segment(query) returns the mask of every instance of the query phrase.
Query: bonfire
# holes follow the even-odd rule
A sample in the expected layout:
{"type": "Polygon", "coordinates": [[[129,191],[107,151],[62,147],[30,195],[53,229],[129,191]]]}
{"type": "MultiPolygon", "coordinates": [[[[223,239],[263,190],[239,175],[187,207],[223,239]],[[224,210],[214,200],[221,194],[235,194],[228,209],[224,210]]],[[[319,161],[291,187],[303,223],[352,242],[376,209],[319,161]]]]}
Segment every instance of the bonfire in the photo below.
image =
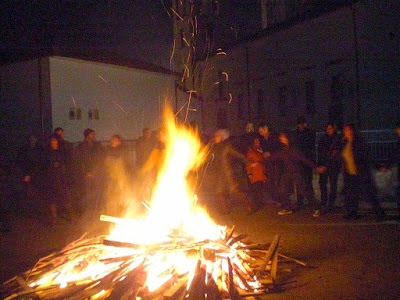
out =
{"type": "Polygon", "coordinates": [[[165,151],[163,161],[151,199],[147,202],[148,214],[139,218],[121,218],[102,214],[101,220],[113,224],[110,234],[89,238],[85,236],[71,243],[59,251],[41,259],[29,270],[4,283],[0,291],[0,296],[5,299],[201,299],[235,299],[267,293],[275,283],[277,268],[279,235],[269,244],[252,244],[245,241],[246,235],[236,235],[233,227],[229,228],[215,224],[204,209],[198,205],[195,193],[189,183],[188,176],[199,167],[204,159],[207,149],[200,143],[196,132],[174,121],[173,117],[167,113],[165,151]]]}

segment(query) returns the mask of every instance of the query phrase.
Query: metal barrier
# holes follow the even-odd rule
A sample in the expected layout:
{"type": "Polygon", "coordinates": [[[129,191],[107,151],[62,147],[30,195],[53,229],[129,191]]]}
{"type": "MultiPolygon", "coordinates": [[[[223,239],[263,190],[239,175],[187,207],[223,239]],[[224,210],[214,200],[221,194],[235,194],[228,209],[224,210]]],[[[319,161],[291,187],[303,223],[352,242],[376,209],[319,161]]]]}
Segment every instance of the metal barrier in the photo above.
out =
{"type": "MultiPolygon", "coordinates": [[[[368,154],[370,158],[371,162],[387,162],[391,160],[397,144],[397,139],[396,135],[395,130],[391,129],[385,129],[381,130],[364,130],[360,132],[365,141],[367,145],[368,149],[368,154]]],[[[325,132],[317,132],[317,137],[316,150],[321,137],[325,132]]]]}

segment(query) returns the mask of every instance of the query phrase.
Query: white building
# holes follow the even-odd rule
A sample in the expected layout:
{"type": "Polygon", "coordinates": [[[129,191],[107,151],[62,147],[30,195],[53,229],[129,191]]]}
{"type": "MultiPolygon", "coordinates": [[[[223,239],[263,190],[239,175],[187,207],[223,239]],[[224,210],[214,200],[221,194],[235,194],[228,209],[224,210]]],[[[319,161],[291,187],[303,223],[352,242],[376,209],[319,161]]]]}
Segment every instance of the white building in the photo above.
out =
{"type": "Polygon", "coordinates": [[[62,127],[65,131],[65,138],[72,142],[82,141],[84,128],[91,128],[95,130],[98,140],[109,140],[113,134],[119,134],[125,139],[134,139],[140,136],[143,128],[157,129],[160,125],[164,105],[170,101],[174,106],[175,96],[175,76],[167,69],[139,62],[126,61],[116,62],[109,59],[84,57],[79,58],[54,55],[22,60],[0,66],[0,134],[3,141],[8,141],[8,146],[20,145],[28,134],[35,134],[44,141],[52,132],[55,127],[62,127]]]}

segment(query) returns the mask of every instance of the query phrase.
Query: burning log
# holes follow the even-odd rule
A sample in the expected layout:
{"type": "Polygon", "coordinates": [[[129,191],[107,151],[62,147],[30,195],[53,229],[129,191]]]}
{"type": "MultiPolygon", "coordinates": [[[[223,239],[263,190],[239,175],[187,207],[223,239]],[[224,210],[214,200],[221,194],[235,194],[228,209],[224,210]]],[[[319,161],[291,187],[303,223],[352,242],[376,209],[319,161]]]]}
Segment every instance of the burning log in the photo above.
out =
{"type": "Polygon", "coordinates": [[[146,290],[147,268],[153,255],[175,254],[179,252],[197,257],[197,263],[194,276],[186,292],[187,299],[203,299],[206,294],[208,299],[221,299],[225,294],[231,299],[237,299],[242,296],[256,295],[268,292],[268,287],[256,282],[261,281],[268,282],[265,270],[270,259],[273,265],[270,277],[275,280],[277,261],[277,248],[280,237],[275,237],[258,269],[253,269],[249,266],[260,260],[258,251],[266,251],[262,249],[247,249],[242,241],[243,236],[237,236],[232,239],[233,234],[229,234],[229,246],[225,240],[215,241],[200,241],[187,244],[174,242],[145,246],[110,240],[105,237],[101,237],[73,242],[60,251],[40,260],[32,269],[4,283],[1,289],[0,295],[9,300],[28,296],[32,299],[84,299],[95,296],[99,299],[104,299],[112,295],[121,298],[134,295],[140,295],[146,299],[153,299],[161,294],[167,299],[171,299],[181,292],[188,280],[187,274],[179,275],[174,266],[164,268],[160,275],[170,278],[157,292],[146,290]],[[63,282],[61,278],[66,269],[81,272],[97,263],[101,264],[104,270],[93,277],[84,276],[75,280],[63,282]],[[211,264],[215,268],[221,264],[218,283],[207,269],[206,264],[211,264]],[[113,248],[112,254],[107,254],[108,248],[113,248]],[[259,277],[255,282],[254,277],[259,277]]]}
{"type": "MultiPolygon", "coordinates": [[[[238,299],[267,293],[276,281],[279,256],[305,266],[305,263],[278,253],[280,236],[276,235],[270,245],[244,243],[245,234],[234,236],[233,227],[219,240],[197,240],[185,236],[180,237],[173,233],[169,240],[145,245],[111,239],[109,236],[81,239],[71,243],[59,251],[39,260],[32,269],[4,283],[0,290],[0,296],[6,300],[26,298],[33,299],[129,299],[135,296],[150,300],[151,299],[238,299]],[[180,256],[196,260],[192,275],[187,271],[179,271],[179,265],[174,262],[168,262],[171,257],[180,256]],[[159,270],[151,276],[157,276],[159,282],[155,288],[149,283],[151,270],[154,266],[159,270]],[[93,269],[91,273],[87,271],[93,269]]],[[[104,217],[101,219],[118,223],[130,222],[119,218],[104,217]]]]}
{"type": "Polygon", "coordinates": [[[188,280],[188,276],[186,274],[185,276],[181,278],[173,285],[167,290],[165,292],[163,296],[163,300],[170,300],[183,299],[184,296],[186,291],[186,288],[188,280]]]}
{"type": "Polygon", "coordinates": [[[188,274],[179,275],[174,266],[164,268],[159,274],[169,279],[156,291],[149,291],[146,285],[147,275],[146,270],[153,255],[163,255],[181,252],[189,256],[197,257],[197,262],[193,278],[185,294],[186,299],[203,299],[207,294],[207,299],[222,299],[224,295],[232,299],[262,294],[268,292],[268,285],[275,283],[277,271],[279,236],[275,237],[268,249],[263,245],[251,245],[247,248],[243,241],[245,235],[233,236],[233,232],[229,232],[224,239],[217,241],[192,241],[188,243],[170,241],[146,246],[119,241],[113,241],[104,236],[85,240],[79,240],[70,244],[59,252],[42,259],[31,270],[4,283],[1,289],[0,295],[10,300],[28,296],[32,299],[52,299],[56,298],[71,299],[84,299],[95,296],[99,299],[110,297],[124,298],[134,295],[139,295],[144,299],[154,299],[162,294],[165,299],[173,299],[183,295],[183,290],[188,281],[188,274]],[[65,268],[81,271],[90,266],[91,262],[103,264],[105,271],[97,275],[97,278],[83,278],[62,284],[62,280],[45,286],[42,282],[44,277],[51,282],[56,281],[65,268]],[[217,283],[205,266],[208,262],[215,266],[220,265],[220,275],[217,283]],[[103,255],[110,248],[114,249],[113,254],[103,255]],[[269,264],[271,265],[269,274],[265,272],[269,264]]]}

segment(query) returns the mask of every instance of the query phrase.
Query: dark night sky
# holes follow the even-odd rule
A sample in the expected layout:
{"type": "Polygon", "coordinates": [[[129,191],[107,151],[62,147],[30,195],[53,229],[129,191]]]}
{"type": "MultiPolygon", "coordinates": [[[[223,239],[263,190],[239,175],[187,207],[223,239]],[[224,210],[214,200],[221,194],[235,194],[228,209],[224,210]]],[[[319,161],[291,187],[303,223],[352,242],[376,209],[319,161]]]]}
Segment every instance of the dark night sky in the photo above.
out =
{"type": "Polygon", "coordinates": [[[169,58],[172,42],[172,22],[165,8],[169,6],[168,0],[130,0],[104,1],[94,0],[62,1],[52,0],[36,1],[26,0],[24,1],[0,1],[0,50],[2,54],[17,53],[32,53],[53,47],[65,48],[73,50],[113,52],[121,56],[143,60],[168,67],[169,58]]]}

